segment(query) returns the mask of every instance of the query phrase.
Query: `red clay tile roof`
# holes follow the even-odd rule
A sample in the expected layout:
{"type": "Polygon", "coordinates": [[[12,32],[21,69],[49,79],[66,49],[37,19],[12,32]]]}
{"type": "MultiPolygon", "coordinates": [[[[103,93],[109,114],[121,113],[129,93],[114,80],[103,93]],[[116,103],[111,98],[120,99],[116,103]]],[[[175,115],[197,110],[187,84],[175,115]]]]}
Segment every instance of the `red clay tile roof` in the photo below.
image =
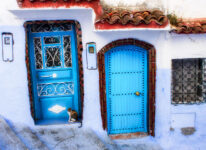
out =
{"type": "Polygon", "coordinates": [[[92,8],[97,16],[99,16],[99,14],[102,14],[102,7],[99,1],[101,0],[17,0],[19,7],[24,8],[46,8],[44,7],[56,8],[63,7],[68,8],[77,6],[80,7],[88,8],[92,8]]]}
{"type": "Polygon", "coordinates": [[[51,2],[66,3],[65,2],[67,3],[72,1],[72,3],[75,2],[89,2],[98,1],[96,0],[17,0],[17,1],[20,7],[21,6],[22,6],[23,3],[28,2],[34,3],[35,2],[39,2],[44,3],[42,2],[46,3],[51,2]]]}
{"type": "Polygon", "coordinates": [[[168,21],[167,17],[163,14],[163,12],[157,10],[153,11],[136,11],[132,12],[127,10],[116,11],[112,10],[110,12],[108,11],[104,11],[104,6],[101,5],[100,0],[17,0],[18,3],[21,8],[35,8],[54,7],[52,8],[64,7],[69,8],[75,6],[83,7],[88,8],[93,8],[94,11],[96,15],[97,20],[95,24],[95,28],[98,30],[101,29],[105,30],[110,29],[115,29],[134,28],[163,28],[168,25],[168,21]]]}
{"type": "MultiPolygon", "coordinates": [[[[33,2],[44,2],[49,1],[53,2],[62,1],[67,2],[68,1],[68,2],[72,0],[28,0],[28,1],[33,2]]],[[[93,0],[75,0],[75,2],[86,1],[90,2],[91,1],[95,1],[93,0]]],[[[19,2],[24,2],[24,0],[16,0],[19,2]]]]}
{"type": "Polygon", "coordinates": [[[183,20],[179,19],[177,23],[177,25],[173,26],[174,29],[170,32],[174,32],[180,34],[189,34],[202,33],[206,33],[206,19],[199,19],[193,20],[195,19],[187,20],[183,20]]]}
{"type": "Polygon", "coordinates": [[[104,7],[100,4],[100,0],[17,0],[18,3],[20,7],[25,8],[34,8],[49,7],[53,7],[55,8],[64,6],[67,8],[74,6],[77,6],[89,8],[93,8],[97,17],[95,24],[95,28],[100,30],[103,29],[103,30],[112,29],[135,28],[163,28],[167,26],[168,24],[168,17],[170,20],[170,24],[171,24],[173,28],[171,31],[180,34],[206,33],[206,18],[204,19],[188,20],[178,19],[177,17],[173,17],[173,20],[171,20],[171,15],[170,17],[165,15],[162,11],[157,10],[151,11],[132,11],[134,12],[127,10],[117,10],[103,11],[104,7]],[[175,24],[172,23],[175,21],[175,24]]]}
{"type": "Polygon", "coordinates": [[[115,24],[123,24],[121,25],[131,24],[136,26],[140,24],[144,24],[148,25],[149,24],[153,21],[155,21],[156,24],[161,25],[162,25],[168,21],[167,16],[164,15],[163,12],[159,11],[160,10],[150,11],[135,11],[133,12],[125,10],[123,11],[115,11],[117,10],[109,12],[104,12],[104,13],[100,18],[100,19],[96,21],[96,23],[100,23],[104,24],[105,23],[109,23],[110,25],[115,24]]]}

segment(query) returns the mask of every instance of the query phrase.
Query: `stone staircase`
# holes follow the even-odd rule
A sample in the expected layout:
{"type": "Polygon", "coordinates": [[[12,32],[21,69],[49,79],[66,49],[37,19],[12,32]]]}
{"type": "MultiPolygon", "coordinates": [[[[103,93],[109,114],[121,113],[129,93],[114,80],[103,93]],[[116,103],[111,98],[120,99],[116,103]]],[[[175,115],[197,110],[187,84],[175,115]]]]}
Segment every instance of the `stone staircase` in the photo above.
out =
{"type": "Polygon", "coordinates": [[[36,135],[29,127],[20,127],[18,128],[8,124],[1,116],[0,118],[0,149],[5,150],[43,150],[49,150],[48,148],[36,135]]]}
{"type": "Polygon", "coordinates": [[[79,128],[79,124],[66,125],[57,125],[41,126],[29,127],[24,125],[14,124],[10,122],[5,120],[4,118],[0,116],[0,150],[163,150],[157,143],[140,143],[135,140],[133,142],[132,138],[131,141],[125,140],[113,141],[109,138],[107,134],[101,134],[101,140],[92,130],[85,128],[79,128]]]}
{"type": "Polygon", "coordinates": [[[66,125],[52,126],[38,126],[34,128],[31,129],[30,127],[19,125],[13,125],[12,123],[8,122],[2,117],[0,115],[0,150],[119,150],[118,146],[108,139],[105,141],[101,140],[92,130],[86,129],[78,128],[78,126],[74,127],[66,125]]]}

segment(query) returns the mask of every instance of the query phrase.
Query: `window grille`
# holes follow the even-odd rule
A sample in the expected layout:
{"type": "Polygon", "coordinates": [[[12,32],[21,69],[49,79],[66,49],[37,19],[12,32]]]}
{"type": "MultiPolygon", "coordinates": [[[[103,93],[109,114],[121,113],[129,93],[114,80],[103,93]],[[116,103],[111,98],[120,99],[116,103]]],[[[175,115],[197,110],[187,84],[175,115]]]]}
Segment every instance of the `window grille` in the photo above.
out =
{"type": "Polygon", "coordinates": [[[206,101],[206,59],[196,58],[194,59],[173,59],[172,62],[172,104],[189,104],[202,103],[206,101]]]}

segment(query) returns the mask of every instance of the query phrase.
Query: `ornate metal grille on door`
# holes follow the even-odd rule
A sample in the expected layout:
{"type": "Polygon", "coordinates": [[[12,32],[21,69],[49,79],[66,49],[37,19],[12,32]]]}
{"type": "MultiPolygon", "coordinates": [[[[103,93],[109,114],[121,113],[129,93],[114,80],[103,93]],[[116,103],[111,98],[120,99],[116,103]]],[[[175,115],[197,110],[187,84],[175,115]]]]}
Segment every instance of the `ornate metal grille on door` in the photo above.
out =
{"type": "MultiPolygon", "coordinates": [[[[61,47],[59,46],[49,46],[45,47],[45,52],[46,68],[49,67],[57,67],[55,66],[64,67],[70,67],[72,66],[71,45],[70,36],[67,36],[63,37],[64,57],[64,60],[65,64],[66,65],[62,66],[61,61],[61,55],[60,51],[61,47]]],[[[41,51],[42,47],[41,38],[34,38],[34,43],[35,55],[35,59],[36,69],[41,69],[45,68],[43,66],[42,49],[41,51]]],[[[50,40],[54,37],[47,37],[46,41],[52,41],[50,40]]],[[[49,44],[56,44],[58,43],[54,43],[50,42],[49,44]]]]}
{"type": "Polygon", "coordinates": [[[65,67],[71,67],[72,65],[71,50],[71,46],[70,37],[69,36],[65,36],[63,40],[64,44],[64,53],[65,67]]]}
{"type": "Polygon", "coordinates": [[[42,69],[43,67],[42,52],[41,47],[42,49],[41,42],[41,38],[34,38],[34,42],[35,48],[34,46],[35,52],[35,57],[36,69],[42,69]]]}
{"type": "Polygon", "coordinates": [[[41,24],[32,24],[28,26],[28,34],[30,57],[30,65],[32,81],[35,113],[36,120],[40,121],[44,120],[62,120],[67,123],[68,118],[67,109],[70,108],[77,111],[78,115],[80,112],[79,108],[80,104],[79,97],[78,72],[77,54],[76,50],[75,39],[74,33],[75,34],[74,26],[70,23],[45,23],[41,24]]]}
{"type": "Polygon", "coordinates": [[[56,32],[71,31],[72,29],[72,25],[69,23],[42,23],[40,24],[34,24],[30,25],[30,28],[32,33],[45,32],[56,32]]]}

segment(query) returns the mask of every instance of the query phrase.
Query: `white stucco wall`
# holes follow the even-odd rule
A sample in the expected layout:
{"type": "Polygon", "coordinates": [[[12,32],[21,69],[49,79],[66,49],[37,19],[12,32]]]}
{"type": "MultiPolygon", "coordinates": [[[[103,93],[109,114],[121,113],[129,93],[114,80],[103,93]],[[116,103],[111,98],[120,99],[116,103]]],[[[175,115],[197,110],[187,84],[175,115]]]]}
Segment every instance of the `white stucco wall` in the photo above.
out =
{"type": "Polygon", "coordinates": [[[187,18],[206,18],[206,12],[205,8],[206,2],[205,0],[174,0],[167,0],[167,7],[168,13],[176,14],[178,17],[187,18]]]}
{"type": "Polygon", "coordinates": [[[101,121],[99,107],[99,97],[98,72],[97,70],[91,71],[86,69],[86,64],[85,47],[87,42],[96,42],[97,50],[99,50],[105,45],[114,40],[126,38],[136,38],[153,44],[157,50],[157,73],[156,106],[157,135],[161,135],[162,131],[160,130],[169,130],[170,113],[197,112],[197,126],[203,126],[206,122],[200,118],[202,117],[202,112],[206,106],[205,105],[175,106],[170,105],[170,100],[171,68],[171,58],[178,58],[206,57],[205,48],[206,38],[204,34],[200,35],[183,35],[169,34],[168,31],[137,30],[127,31],[116,31],[94,32],[94,28],[92,22],[93,18],[91,9],[80,9],[78,10],[39,10],[33,11],[29,10],[21,11],[12,11],[16,15],[16,19],[18,23],[16,26],[3,26],[0,28],[0,32],[12,32],[14,35],[14,62],[10,63],[6,63],[0,60],[1,76],[0,92],[2,91],[0,103],[0,113],[9,119],[17,122],[21,121],[31,124],[32,120],[29,111],[29,101],[27,84],[27,80],[25,60],[25,36],[23,24],[26,20],[50,20],[69,19],[67,20],[75,19],[79,21],[82,27],[83,41],[84,50],[83,54],[84,62],[85,99],[84,126],[90,126],[96,129],[101,128],[101,121]],[[158,124],[166,124],[159,129],[158,124]],[[92,120],[98,120],[100,123],[93,123],[92,120]],[[93,107],[95,105],[98,107],[93,107]],[[24,117],[20,119],[23,115],[24,117]]]}
{"type": "MultiPolygon", "coordinates": [[[[8,63],[2,61],[2,53],[0,52],[0,115],[14,122],[19,122],[34,125],[30,113],[29,97],[27,83],[27,74],[25,60],[25,34],[23,26],[23,22],[30,20],[57,20],[66,19],[70,20],[74,19],[80,22],[82,28],[83,48],[84,81],[85,89],[85,99],[83,127],[90,127],[97,131],[102,131],[99,98],[99,87],[98,70],[86,70],[86,55],[85,50],[87,42],[96,42],[97,50],[99,50],[105,45],[115,40],[126,38],[133,38],[145,41],[154,45],[157,51],[157,70],[156,93],[156,139],[170,136],[171,116],[174,113],[196,113],[195,127],[198,130],[194,136],[206,136],[206,121],[205,117],[206,111],[206,104],[196,105],[181,105],[177,106],[171,105],[171,59],[178,58],[198,58],[202,57],[206,58],[206,38],[205,34],[191,35],[182,35],[170,34],[167,30],[163,31],[153,30],[142,30],[138,29],[134,30],[114,31],[94,31],[94,12],[90,9],[65,9],[25,10],[19,10],[16,4],[10,7],[9,3],[2,3],[6,6],[0,6],[0,33],[5,32],[12,32],[14,35],[14,62],[8,63]],[[8,11],[7,9],[12,7],[13,11],[8,11]]],[[[205,11],[198,12],[196,11],[199,16],[204,16],[205,11]]],[[[184,14],[186,16],[192,11],[186,10],[184,14]]],[[[8,0],[6,1],[10,2],[13,0],[8,0]]],[[[1,44],[0,45],[0,50],[2,49],[1,44]]],[[[195,6],[193,10],[197,9],[195,6]]]]}
{"type": "MultiPolygon", "coordinates": [[[[14,62],[10,63],[7,63],[3,62],[2,57],[2,45],[1,43],[0,46],[1,51],[0,54],[1,61],[0,62],[0,95],[0,115],[4,116],[10,120],[14,120],[13,119],[17,122],[23,122],[28,124],[32,124],[34,122],[31,118],[30,111],[30,107],[28,99],[28,95],[27,80],[26,78],[27,76],[25,61],[25,38],[22,33],[25,32],[23,28],[19,26],[6,27],[0,26],[0,33],[5,32],[9,32],[13,33],[14,37],[14,62]]],[[[2,37],[2,36],[0,36],[0,40],[2,44],[2,37]]]]}

